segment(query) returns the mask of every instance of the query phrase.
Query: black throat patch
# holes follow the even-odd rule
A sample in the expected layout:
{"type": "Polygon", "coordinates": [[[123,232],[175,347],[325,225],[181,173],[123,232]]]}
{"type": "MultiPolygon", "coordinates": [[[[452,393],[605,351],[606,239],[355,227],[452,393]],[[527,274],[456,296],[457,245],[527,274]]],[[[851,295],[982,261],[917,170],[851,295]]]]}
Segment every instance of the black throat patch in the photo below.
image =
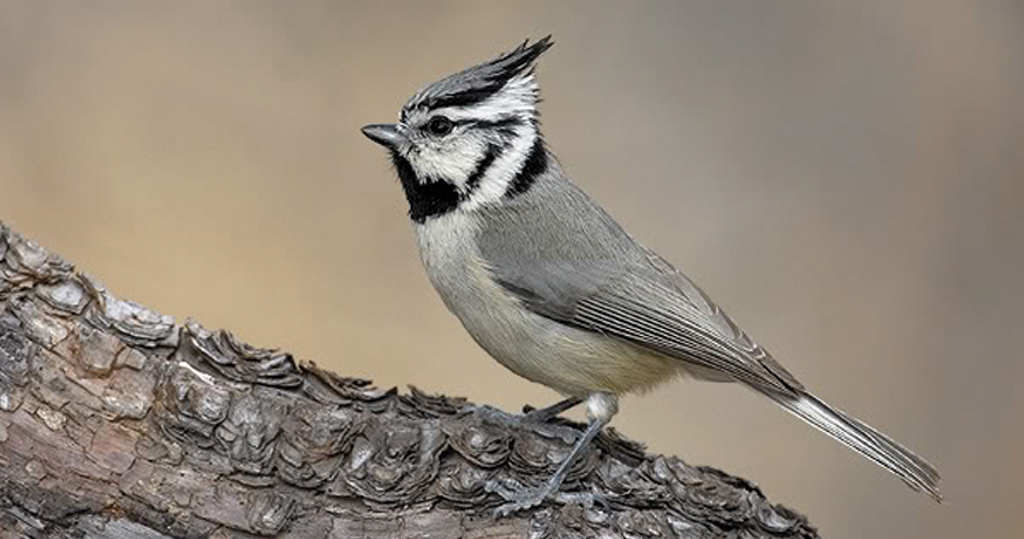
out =
{"type": "Polygon", "coordinates": [[[504,152],[503,147],[491,144],[477,163],[474,170],[466,181],[466,189],[462,192],[451,182],[444,179],[429,179],[421,182],[411,164],[403,157],[396,152],[392,152],[391,156],[409,205],[409,217],[415,222],[421,224],[431,217],[439,216],[455,210],[459,204],[470,196],[493,163],[504,152]]]}
{"type": "Polygon", "coordinates": [[[412,166],[407,160],[396,152],[392,152],[392,159],[409,205],[409,218],[418,223],[424,223],[428,217],[445,214],[455,209],[459,202],[460,196],[455,186],[446,181],[433,181],[420,183],[412,166]]]}

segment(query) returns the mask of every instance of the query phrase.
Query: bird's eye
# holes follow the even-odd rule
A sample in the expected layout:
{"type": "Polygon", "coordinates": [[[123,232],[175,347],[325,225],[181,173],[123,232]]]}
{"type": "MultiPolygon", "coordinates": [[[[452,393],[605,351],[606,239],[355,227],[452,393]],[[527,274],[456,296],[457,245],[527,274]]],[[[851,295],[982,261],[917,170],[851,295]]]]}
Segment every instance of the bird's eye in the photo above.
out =
{"type": "Polygon", "coordinates": [[[429,120],[426,126],[427,131],[436,136],[442,136],[446,135],[452,131],[454,127],[454,123],[446,117],[442,116],[435,116],[429,120]]]}

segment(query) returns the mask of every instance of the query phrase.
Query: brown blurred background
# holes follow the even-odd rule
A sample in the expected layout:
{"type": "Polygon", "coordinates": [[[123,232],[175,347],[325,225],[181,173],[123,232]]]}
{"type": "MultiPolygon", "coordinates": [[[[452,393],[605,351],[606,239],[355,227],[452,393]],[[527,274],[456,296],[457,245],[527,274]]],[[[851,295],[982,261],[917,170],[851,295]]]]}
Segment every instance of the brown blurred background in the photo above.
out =
{"type": "Polygon", "coordinates": [[[678,382],[625,402],[614,426],[653,449],[752,478],[774,499],[806,512],[827,538],[1015,537],[1024,500],[1024,131],[1024,5],[1018,0],[966,2],[873,0],[866,2],[534,3],[306,2],[0,2],[0,218],[104,281],[114,292],[180,319],[192,315],[209,327],[230,327],[255,344],[280,346],[350,375],[371,377],[384,386],[410,384],[512,409],[552,402],[557,396],[506,372],[476,347],[434,295],[415,255],[403,197],[383,152],[358,133],[361,124],[393,120],[405,99],[423,84],[509,48],[523,39],[553,33],[557,43],[539,65],[545,133],[568,171],[638,237],[684,269],[811,388],[928,457],[944,473],[948,503],[940,506],[740,387],[678,382]]]}

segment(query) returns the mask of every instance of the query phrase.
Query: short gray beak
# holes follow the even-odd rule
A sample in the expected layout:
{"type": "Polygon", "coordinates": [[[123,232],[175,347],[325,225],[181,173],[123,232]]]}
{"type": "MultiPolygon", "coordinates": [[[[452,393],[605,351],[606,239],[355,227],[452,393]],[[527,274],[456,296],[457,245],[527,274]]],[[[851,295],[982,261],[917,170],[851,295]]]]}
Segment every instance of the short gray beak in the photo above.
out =
{"type": "Polygon", "coordinates": [[[390,149],[394,149],[406,140],[404,136],[400,132],[396,124],[371,124],[365,126],[361,129],[362,133],[370,139],[375,142],[390,149]]]}

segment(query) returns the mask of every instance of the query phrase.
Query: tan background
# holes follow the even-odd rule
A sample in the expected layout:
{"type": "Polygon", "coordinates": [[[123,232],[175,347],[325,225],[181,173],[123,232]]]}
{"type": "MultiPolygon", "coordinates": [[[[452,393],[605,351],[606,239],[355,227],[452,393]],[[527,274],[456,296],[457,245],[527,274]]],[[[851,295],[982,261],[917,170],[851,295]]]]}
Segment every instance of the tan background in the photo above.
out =
{"type": "Polygon", "coordinates": [[[827,538],[1016,537],[1024,501],[1024,280],[1024,4],[1016,0],[973,2],[866,2],[536,3],[507,6],[480,3],[0,2],[0,218],[98,276],[116,293],[182,319],[191,314],[210,327],[231,327],[253,343],[281,346],[348,374],[371,377],[384,386],[408,383],[510,408],[553,401],[554,394],[509,375],[477,349],[430,290],[413,249],[404,200],[383,152],[359,134],[361,124],[393,120],[401,104],[417,87],[530,38],[554,32],[557,43],[539,67],[545,133],[569,172],[640,238],[682,267],[813,389],[921,452],[943,471],[949,502],[941,507],[740,387],[675,383],[626,402],[614,425],[658,450],[756,479],[770,497],[808,513],[827,538]]]}

